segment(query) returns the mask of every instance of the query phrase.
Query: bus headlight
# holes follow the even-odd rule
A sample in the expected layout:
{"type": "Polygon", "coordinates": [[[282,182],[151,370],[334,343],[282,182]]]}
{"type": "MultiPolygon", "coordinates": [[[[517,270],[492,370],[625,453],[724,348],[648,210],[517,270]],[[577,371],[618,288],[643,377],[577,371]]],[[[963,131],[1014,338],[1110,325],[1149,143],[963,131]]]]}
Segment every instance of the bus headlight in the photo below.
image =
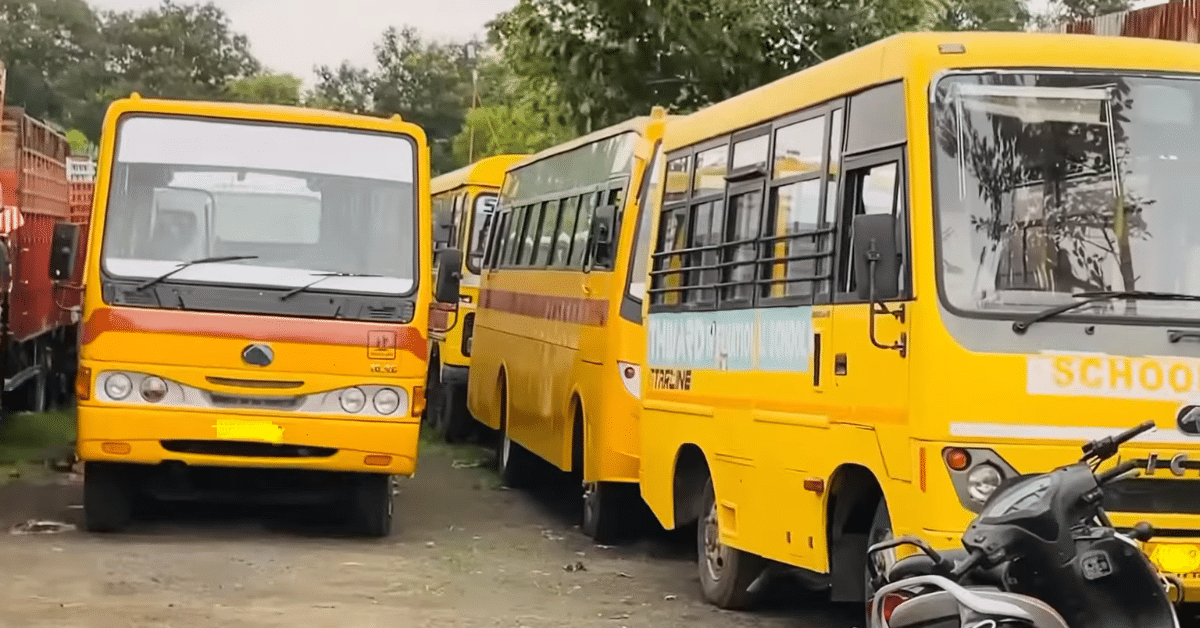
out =
{"type": "Polygon", "coordinates": [[[162,400],[166,396],[167,388],[165,381],[158,377],[154,376],[148,376],[141,381],[140,388],[140,393],[142,398],[146,401],[152,403],[156,403],[162,400]]]}
{"type": "Polygon", "coordinates": [[[398,408],[400,404],[400,397],[395,390],[388,388],[382,388],[375,393],[373,403],[376,412],[385,415],[393,414],[398,408]]]}
{"type": "Polygon", "coordinates": [[[119,401],[124,399],[129,396],[132,391],[132,383],[129,377],[122,373],[112,373],[105,379],[104,390],[107,396],[111,399],[119,401]]]}
{"type": "Polygon", "coordinates": [[[1001,483],[1002,477],[1000,471],[990,464],[980,464],[971,470],[967,476],[967,492],[971,498],[981,503],[985,502],[1001,483]]]}
{"type": "Polygon", "coordinates": [[[342,391],[339,396],[340,405],[345,412],[350,413],[358,413],[365,407],[366,401],[366,395],[360,388],[354,387],[342,391]]]}

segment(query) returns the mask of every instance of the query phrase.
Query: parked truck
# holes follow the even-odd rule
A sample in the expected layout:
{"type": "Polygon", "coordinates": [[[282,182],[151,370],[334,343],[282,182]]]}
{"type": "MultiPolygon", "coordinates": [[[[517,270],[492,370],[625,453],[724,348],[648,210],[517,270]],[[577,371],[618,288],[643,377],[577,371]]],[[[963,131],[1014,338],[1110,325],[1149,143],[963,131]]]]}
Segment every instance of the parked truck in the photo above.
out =
{"type": "MultiPolygon", "coordinates": [[[[90,181],[70,182],[66,171],[70,148],[65,136],[17,107],[4,107],[0,127],[0,282],[0,379],[3,383],[0,416],[19,411],[42,411],[67,404],[71,401],[76,368],[82,269],[82,255],[74,254],[72,277],[52,277],[50,256],[82,248],[65,246],[72,242],[84,243],[91,206],[90,181]]],[[[4,85],[4,71],[0,67],[0,85],[4,85]]]]}

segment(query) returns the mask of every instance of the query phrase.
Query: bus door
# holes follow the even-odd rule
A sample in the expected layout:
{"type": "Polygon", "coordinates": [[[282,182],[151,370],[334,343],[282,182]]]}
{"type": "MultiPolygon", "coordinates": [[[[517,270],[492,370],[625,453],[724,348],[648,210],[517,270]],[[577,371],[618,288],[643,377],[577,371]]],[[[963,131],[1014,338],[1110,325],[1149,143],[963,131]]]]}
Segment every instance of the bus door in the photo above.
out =
{"type": "Polygon", "coordinates": [[[822,358],[831,364],[833,392],[836,397],[834,421],[858,425],[875,431],[889,477],[901,480],[911,480],[909,444],[907,437],[907,412],[909,389],[908,355],[912,312],[906,174],[903,148],[895,148],[844,158],[842,165],[840,240],[838,244],[838,274],[831,320],[833,333],[822,341],[822,358]],[[898,295],[890,295],[874,306],[867,303],[867,286],[858,286],[854,278],[855,258],[852,235],[854,216],[885,214],[895,217],[897,250],[900,254],[898,295]]]}

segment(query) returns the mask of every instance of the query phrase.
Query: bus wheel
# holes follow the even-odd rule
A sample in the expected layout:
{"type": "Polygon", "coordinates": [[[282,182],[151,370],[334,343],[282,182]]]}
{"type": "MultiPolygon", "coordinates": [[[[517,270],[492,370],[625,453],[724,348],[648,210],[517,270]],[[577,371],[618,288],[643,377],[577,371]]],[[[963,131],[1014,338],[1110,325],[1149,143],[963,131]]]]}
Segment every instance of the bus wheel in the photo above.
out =
{"type": "Polygon", "coordinates": [[[353,491],[352,524],[355,532],[364,536],[379,538],[387,536],[391,531],[394,507],[394,498],[392,492],[392,478],[388,474],[364,473],[359,476],[353,491]]]}
{"type": "Polygon", "coordinates": [[[606,544],[617,540],[627,532],[630,519],[633,515],[633,500],[630,494],[630,485],[620,483],[598,482],[584,483],[581,530],[596,543],[606,544]]]}
{"type": "MultiPolygon", "coordinates": [[[[885,500],[881,498],[875,511],[871,527],[868,534],[866,547],[891,539],[893,535],[890,520],[890,513],[885,500]]],[[[867,557],[867,561],[874,561],[876,572],[886,574],[897,560],[895,550],[886,550],[867,557]]],[[[870,575],[871,571],[868,565],[864,562],[864,598],[868,622],[870,618],[875,590],[872,585],[870,575]]]]}
{"type": "Polygon", "coordinates": [[[125,528],[131,520],[131,489],[125,467],[119,464],[102,462],[86,462],[84,466],[83,504],[85,529],[91,532],[103,533],[118,532],[125,528]]]}
{"type": "Polygon", "coordinates": [[[501,438],[499,449],[499,472],[504,485],[513,488],[520,488],[531,484],[532,473],[531,468],[534,463],[532,454],[522,446],[511,439],[505,425],[501,438]]]}
{"type": "Polygon", "coordinates": [[[465,392],[461,386],[452,386],[442,385],[442,391],[440,429],[448,443],[459,443],[465,441],[469,435],[471,419],[466,407],[465,392]]]}
{"type": "Polygon", "coordinates": [[[767,562],[760,557],[723,544],[720,539],[714,487],[710,476],[704,486],[702,517],[697,527],[698,565],[702,593],[706,601],[720,608],[728,610],[743,610],[751,603],[750,587],[763,572],[767,562]]]}

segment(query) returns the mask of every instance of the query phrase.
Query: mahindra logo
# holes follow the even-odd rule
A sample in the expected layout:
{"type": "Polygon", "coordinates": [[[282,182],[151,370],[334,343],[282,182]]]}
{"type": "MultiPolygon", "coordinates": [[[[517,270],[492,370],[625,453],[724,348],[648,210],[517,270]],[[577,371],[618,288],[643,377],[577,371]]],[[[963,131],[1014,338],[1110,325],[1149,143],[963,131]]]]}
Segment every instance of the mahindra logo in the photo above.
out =
{"type": "Polygon", "coordinates": [[[1177,425],[1180,431],[1186,434],[1200,436],[1200,406],[1194,405],[1189,405],[1181,408],[1177,414],[1177,425]]]}
{"type": "Polygon", "coordinates": [[[263,344],[250,344],[243,350],[241,355],[244,362],[250,365],[264,367],[268,366],[273,362],[274,356],[272,349],[268,346],[263,344]]]}

